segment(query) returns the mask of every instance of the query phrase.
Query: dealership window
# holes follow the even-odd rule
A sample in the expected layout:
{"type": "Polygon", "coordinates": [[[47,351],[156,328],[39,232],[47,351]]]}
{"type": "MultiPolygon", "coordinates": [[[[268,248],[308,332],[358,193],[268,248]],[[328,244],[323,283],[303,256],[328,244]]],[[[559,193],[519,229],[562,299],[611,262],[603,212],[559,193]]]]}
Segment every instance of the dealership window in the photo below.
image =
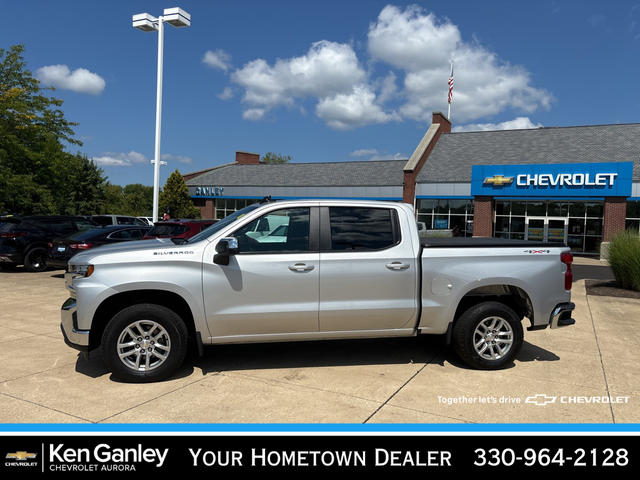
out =
{"type": "MultiPolygon", "coordinates": [[[[520,239],[533,239],[532,234],[535,230],[534,220],[546,219],[547,229],[547,234],[552,231],[557,235],[562,235],[564,228],[564,235],[566,242],[575,253],[598,253],[603,233],[603,215],[604,203],[599,201],[589,202],[555,201],[509,201],[497,200],[495,204],[495,211],[494,236],[503,238],[520,239]],[[558,219],[555,225],[550,226],[549,219],[558,219]]],[[[541,239],[539,234],[535,239],[541,239]]],[[[538,229],[538,233],[543,230],[538,229]]]]}
{"type": "Polygon", "coordinates": [[[417,222],[424,222],[427,230],[450,230],[459,236],[473,236],[473,200],[469,199],[417,199],[417,206],[418,213],[417,218],[417,222]]]}
{"type": "Polygon", "coordinates": [[[626,228],[635,230],[640,232],[640,201],[635,200],[633,201],[628,201],[626,209],[626,228]]]}
{"type": "Polygon", "coordinates": [[[222,198],[217,198],[215,207],[216,215],[216,219],[220,220],[237,211],[249,205],[256,203],[259,200],[253,199],[244,199],[222,198]]]}

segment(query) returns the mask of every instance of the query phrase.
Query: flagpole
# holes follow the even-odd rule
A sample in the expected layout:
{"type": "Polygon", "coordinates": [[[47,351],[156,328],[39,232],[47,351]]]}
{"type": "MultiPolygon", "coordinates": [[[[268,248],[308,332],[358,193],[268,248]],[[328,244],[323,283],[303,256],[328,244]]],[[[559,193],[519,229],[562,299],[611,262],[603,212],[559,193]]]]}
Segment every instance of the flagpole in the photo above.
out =
{"type": "Polygon", "coordinates": [[[447,117],[450,121],[451,119],[450,113],[451,109],[451,105],[453,86],[453,61],[451,58],[451,71],[448,83],[449,88],[448,89],[448,113],[447,117]]]}

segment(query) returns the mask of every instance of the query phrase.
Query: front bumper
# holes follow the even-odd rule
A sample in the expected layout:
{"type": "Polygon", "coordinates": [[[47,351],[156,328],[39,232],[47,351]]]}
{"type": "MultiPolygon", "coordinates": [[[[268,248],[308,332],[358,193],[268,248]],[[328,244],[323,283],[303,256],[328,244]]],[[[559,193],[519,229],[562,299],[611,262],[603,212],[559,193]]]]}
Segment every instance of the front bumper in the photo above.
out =
{"type": "Polygon", "coordinates": [[[79,330],[77,327],[77,306],[75,298],[69,298],[63,303],[61,310],[61,329],[64,337],[65,343],[69,346],[86,354],[89,352],[89,330],[79,330]]]}

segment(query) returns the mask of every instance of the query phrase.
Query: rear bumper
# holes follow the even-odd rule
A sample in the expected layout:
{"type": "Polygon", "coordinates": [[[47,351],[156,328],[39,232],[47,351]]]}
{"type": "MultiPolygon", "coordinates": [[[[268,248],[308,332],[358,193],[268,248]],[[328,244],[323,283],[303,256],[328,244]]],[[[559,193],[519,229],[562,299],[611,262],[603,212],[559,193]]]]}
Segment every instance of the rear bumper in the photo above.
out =
{"type": "Polygon", "coordinates": [[[66,269],[68,266],[68,258],[60,258],[49,256],[47,259],[47,265],[54,268],[66,269]]]}
{"type": "Polygon", "coordinates": [[[559,328],[574,325],[576,320],[572,318],[572,313],[575,309],[575,304],[571,302],[568,302],[557,305],[552,312],[550,316],[549,325],[551,329],[559,328]]]}
{"type": "Polygon", "coordinates": [[[84,353],[89,353],[89,330],[79,330],[77,327],[77,308],[76,301],[73,297],[66,300],[61,309],[61,328],[64,338],[66,344],[71,347],[84,353]]]}
{"type": "Polygon", "coordinates": [[[548,323],[544,323],[539,325],[529,327],[526,329],[530,331],[543,330],[547,328],[555,329],[573,325],[575,324],[575,319],[572,318],[572,313],[575,309],[575,304],[571,302],[565,302],[557,305],[551,312],[548,323]]]}

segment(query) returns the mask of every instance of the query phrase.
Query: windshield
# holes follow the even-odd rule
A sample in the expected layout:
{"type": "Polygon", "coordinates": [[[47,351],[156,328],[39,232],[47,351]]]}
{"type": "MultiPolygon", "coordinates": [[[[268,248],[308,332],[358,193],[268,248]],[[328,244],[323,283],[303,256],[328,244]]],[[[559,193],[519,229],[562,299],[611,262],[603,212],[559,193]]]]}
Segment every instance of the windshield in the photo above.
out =
{"type": "Polygon", "coordinates": [[[94,227],[79,231],[80,232],[73,232],[63,237],[69,239],[76,241],[83,241],[87,239],[100,234],[100,233],[105,231],[105,228],[102,226],[94,226],[94,227]]]}
{"type": "Polygon", "coordinates": [[[147,232],[146,236],[151,237],[167,237],[176,236],[180,235],[184,233],[188,230],[188,226],[183,225],[169,224],[157,224],[148,232],[147,232]]]}
{"type": "Polygon", "coordinates": [[[190,243],[194,243],[202,240],[216,234],[218,232],[242,217],[260,206],[260,204],[256,203],[235,212],[207,228],[198,234],[192,237],[187,241],[190,243]]]}

